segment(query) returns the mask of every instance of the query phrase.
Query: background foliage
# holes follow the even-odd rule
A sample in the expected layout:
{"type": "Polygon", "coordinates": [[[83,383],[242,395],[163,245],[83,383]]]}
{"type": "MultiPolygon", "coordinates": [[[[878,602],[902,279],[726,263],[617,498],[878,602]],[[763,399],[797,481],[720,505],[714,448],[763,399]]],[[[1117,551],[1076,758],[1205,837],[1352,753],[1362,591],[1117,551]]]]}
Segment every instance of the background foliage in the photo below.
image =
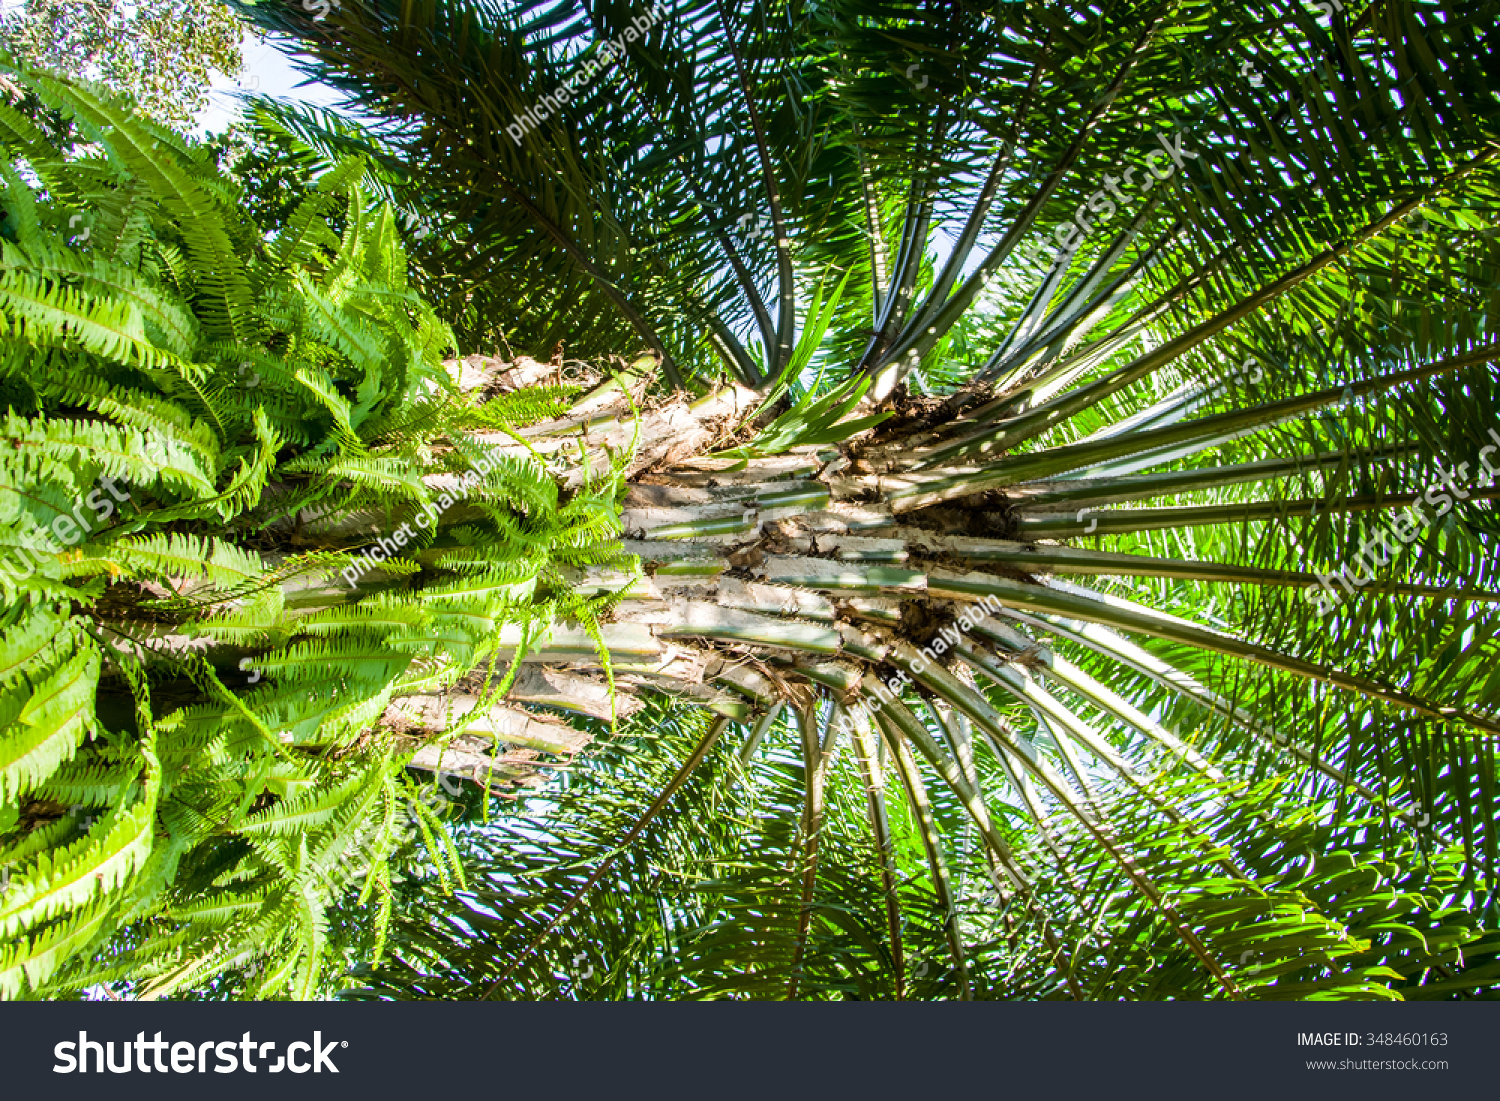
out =
{"type": "Polygon", "coordinates": [[[243,25],[226,6],[214,0],[25,0],[0,15],[0,47],[21,61],[43,66],[65,76],[99,81],[110,90],[130,95],[144,112],[163,123],[187,128],[207,105],[210,82],[215,72],[234,77],[240,73],[243,25]]]}

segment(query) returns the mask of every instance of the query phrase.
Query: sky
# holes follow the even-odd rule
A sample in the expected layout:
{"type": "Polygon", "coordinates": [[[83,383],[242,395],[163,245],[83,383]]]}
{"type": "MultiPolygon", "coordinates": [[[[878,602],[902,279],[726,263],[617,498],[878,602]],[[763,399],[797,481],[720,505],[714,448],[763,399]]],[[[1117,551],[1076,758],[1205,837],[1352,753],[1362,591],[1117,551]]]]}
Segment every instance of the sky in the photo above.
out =
{"type": "Polygon", "coordinates": [[[286,56],[273,45],[273,40],[258,38],[247,31],[242,41],[244,68],[237,81],[216,73],[211,86],[209,107],[199,119],[198,133],[221,132],[240,111],[241,93],[255,92],[281,99],[287,99],[329,108],[337,103],[337,94],[326,86],[316,83],[303,83],[306,79],[294,69],[286,56]]]}

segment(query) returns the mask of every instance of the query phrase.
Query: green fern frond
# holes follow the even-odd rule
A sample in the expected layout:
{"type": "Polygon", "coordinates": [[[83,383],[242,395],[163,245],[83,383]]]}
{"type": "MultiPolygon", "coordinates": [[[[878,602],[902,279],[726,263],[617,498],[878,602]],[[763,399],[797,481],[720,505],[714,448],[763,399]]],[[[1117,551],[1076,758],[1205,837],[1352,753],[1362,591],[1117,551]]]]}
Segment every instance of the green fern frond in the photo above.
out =
{"type": "MultiPolygon", "coordinates": [[[[94,702],[100,671],[99,653],[88,648],[25,687],[24,703],[0,733],[0,800],[10,802],[51,775],[59,766],[73,758],[84,739],[95,730],[94,702]]],[[[13,683],[8,692],[24,686],[13,683]]]]}

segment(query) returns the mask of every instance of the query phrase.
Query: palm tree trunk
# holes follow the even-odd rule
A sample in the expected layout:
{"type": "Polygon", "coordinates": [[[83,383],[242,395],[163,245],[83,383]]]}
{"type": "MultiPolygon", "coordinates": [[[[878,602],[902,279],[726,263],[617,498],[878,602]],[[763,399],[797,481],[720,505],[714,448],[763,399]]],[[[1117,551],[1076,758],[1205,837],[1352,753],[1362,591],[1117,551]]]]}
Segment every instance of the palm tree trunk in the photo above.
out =
{"type": "MultiPolygon", "coordinates": [[[[625,389],[599,388],[567,418],[529,429],[506,447],[546,457],[565,489],[627,452],[621,521],[625,550],[639,560],[640,572],[595,568],[575,572],[575,592],[619,597],[597,635],[565,623],[528,647],[519,627],[501,633],[501,646],[527,669],[503,701],[484,702],[471,691],[394,701],[384,723],[432,738],[454,727],[463,732],[464,771],[535,783],[538,754],[570,757],[588,736],[526,710],[527,704],[605,718],[609,691],[599,673],[608,673],[621,714],[644,692],[662,693],[738,721],[827,688],[847,707],[880,705],[859,687],[871,677],[894,690],[923,681],[923,665],[952,666],[1051,711],[1047,728],[1096,759],[1110,759],[1106,741],[1084,721],[1021,682],[1036,649],[1089,623],[1106,632],[1162,638],[1346,689],[1415,712],[1496,733],[1500,723],[1376,681],[1356,677],[1146,608],[1060,584],[1052,574],[1147,576],[1275,587],[1313,585],[1314,574],[1065,547],[1047,537],[1093,534],[1083,519],[1053,520],[1038,511],[1053,500],[1121,501],[1285,477],[1299,468],[1283,460],[1162,477],[1116,480],[1112,487],[1054,480],[1078,445],[983,467],[931,466],[931,457],[972,431],[972,420],[958,418],[936,430],[912,410],[836,446],[807,446],[749,459],[714,456],[754,414],[757,393],[733,384],[691,402],[679,397],[640,412],[625,389]],[[890,443],[920,435],[924,446],[905,453],[890,443]]],[[[1114,514],[1098,533],[1205,522],[1269,522],[1286,512],[1269,503],[1210,509],[1128,509],[1114,514]]],[[[1112,711],[1198,770],[1216,771],[1186,743],[1074,668],[1064,688],[1074,692],[1084,677],[1112,711]]],[[[1403,583],[1389,588],[1415,596],[1491,600],[1494,593],[1403,583]]],[[[1003,763],[1049,785],[1057,779],[1024,753],[1003,763]]],[[[1345,508],[1390,509],[1408,498],[1392,495],[1343,503],[1345,508]]],[[[1092,449],[1110,457],[1131,454],[1131,442],[1092,449]]],[[[1083,806],[1093,800],[1080,773],[1071,785],[1083,806]]],[[[1262,423],[1280,408],[1237,415],[1247,423],[1262,423]]],[[[1335,453],[1310,456],[1308,465],[1317,469],[1343,457],[1335,453]]],[[[1439,374],[1460,361],[1449,359],[1417,373],[1439,374]]],[[[436,766],[438,753],[426,749],[413,763],[436,766]]],[[[1154,446],[1150,432],[1135,436],[1137,449],[1154,446]]],[[[478,377],[493,379],[503,366],[491,363],[478,377]]],[[[1177,426],[1173,438],[1191,438],[1192,426],[1177,426]]]]}

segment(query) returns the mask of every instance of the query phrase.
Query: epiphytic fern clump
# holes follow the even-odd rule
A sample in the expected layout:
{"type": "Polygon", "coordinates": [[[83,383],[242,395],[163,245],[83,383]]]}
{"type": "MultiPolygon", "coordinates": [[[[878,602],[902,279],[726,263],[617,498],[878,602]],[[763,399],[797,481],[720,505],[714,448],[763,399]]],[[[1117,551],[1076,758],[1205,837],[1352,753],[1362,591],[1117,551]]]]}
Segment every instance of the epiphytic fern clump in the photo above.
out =
{"type": "Polygon", "coordinates": [[[561,572],[576,564],[620,564],[614,503],[620,464],[605,464],[562,497],[551,469],[514,434],[527,423],[562,413],[571,391],[558,387],[480,400],[459,386],[450,331],[406,282],[406,262],[391,209],[370,199],[362,160],[337,163],[270,234],[242,212],[236,184],[203,153],[101,92],[0,61],[28,97],[0,105],[0,406],[0,944],[0,997],[35,996],[124,975],[145,995],[170,992],[253,960],[258,993],[310,996],[329,956],[327,906],[360,880],[384,900],[371,935],[378,948],[389,907],[389,857],[419,833],[455,874],[460,870],[401,766],[459,737],[483,744],[481,781],[525,771],[498,751],[507,716],[544,752],[551,726],[494,706],[514,680],[520,656],[562,612],[590,626],[597,601],[574,593],[561,572]],[[64,143],[34,123],[36,103],[64,119],[64,143]],[[439,701],[416,723],[400,707],[439,701]]]}

